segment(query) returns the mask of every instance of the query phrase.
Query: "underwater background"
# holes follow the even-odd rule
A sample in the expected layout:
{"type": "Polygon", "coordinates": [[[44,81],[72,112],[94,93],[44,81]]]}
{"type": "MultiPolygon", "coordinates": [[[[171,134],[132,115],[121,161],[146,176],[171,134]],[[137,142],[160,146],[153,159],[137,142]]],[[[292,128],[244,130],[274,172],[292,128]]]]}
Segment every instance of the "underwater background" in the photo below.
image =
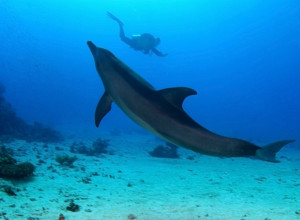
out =
{"type": "MultiPolygon", "coordinates": [[[[94,214],[100,204],[106,212],[101,218],[89,217],[90,210],[82,213],[83,219],[136,219],[131,208],[136,206],[146,210],[137,213],[138,219],[258,219],[255,213],[261,214],[259,219],[298,219],[300,214],[299,200],[300,194],[299,186],[300,94],[300,0],[226,0],[143,0],[111,0],[107,1],[85,0],[62,1],[54,0],[0,0],[0,93],[11,106],[19,117],[29,124],[37,122],[55,129],[65,135],[63,144],[51,145],[35,144],[30,147],[23,143],[13,143],[7,147],[16,149],[21,146],[29,150],[25,156],[17,152],[18,161],[37,162],[39,157],[44,158],[46,167],[36,168],[35,180],[23,185],[38,195],[55,185],[55,192],[68,191],[71,184],[69,199],[77,193],[82,207],[92,208],[94,214]],[[186,98],[183,108],[195,121],[211,131],[221,135],[239,138],[261,144],[287,139],[295,139],[296,142],[285,147],[281,156],[284,162],[279,165],[240,158],[234,160],[197,156],[192,152],[180,151],[182,156],[190,159],[172,161],[152,159],[148,153],[159,141],[134,123],[114,104],[97,129],[94,123],[94,113],[97,103],[105,90],[96,70],[93,58],[86,43],[89,39],[99,46],[109,50],[157,89],[185,86],[196,90],[199,94],[186,98]],[[120,40],[118,25],[106,15],[108,10],[123,22],[126,36],[145,33],[150,33],[162,40],[157,49],[169,55],[164,58],[134,50],[120,40]],[[95,137],[107,137],[103,133],[112,131],[118,135],[109,137],[112,148],[116,153],[111,157],[93,159],[77,155],[81,146],[76,139],[76,134],[90,138],[83,143],[88,146],[93,144],[95,137]],[[101,167],[103,180],[106,186],[100,200],[91,185],[75,185],[85,181],[86,175],[97,167],[101,167]],[[78,159],[75,169],[57,168],[57,153],[61,150],[69,155],[69,146],[77,156],[71,163],[78,159]],[[213,199],[206,202],[209,215],[203,212],[199,216],[193,208],[173,210],[187,203],[184,197],[195,206],[203,206],[198,198],[213,199]],[[117,206],[109,202],[121,194],[124,190],[123,199],[117,200],[117,206]],[[240,211],[247,207],[248,214],[230,212],[230,207],[240,211]],[[97,201],[95,207],[89,206],[80,196],[88,201],[97,201]],[[59,181],[49,187],[46,183],[49,179],[59,181]],[[35,159],[36,150],[43,153],[35,159]],[[135,191],[126,192],[133,184],[135,191]],[[110,213],[110,208],[116,210],[115,215],[110,213]],[[262,197],[252,199],[256,193],[262,197]],[[157,202],[156,198],[162,198],[161,204],[157,202]],[[48,148],[50,156],[43,151],[48,148]],[[5,92],[1,91],[1,84],[5,88],[5,92]],[[230,194],[232,189],[236,190],[234,195],[230,194]],[[254,179],[254,186],[248,185],[254,179]],[[271,218],[266,214],[274,212],[271,218]],[[210,214],[217,213],[215,218],[210,214]],[[171,204],[167,207],[164,202],[171,204]]],[[[59,207],[66,206],[54,192],[44,197],[45,201],[58,200],[59,207]]],[[[52,214],[40,219],[57,219],[61,211],[46,210],[52,214]]],[[[37,207],[29,205],[22,209],[30,212],[37,207]]],[[[62,141],[57,133],[46,130],[62,141]]],[[[88,176],[93,180],[98,178],[96,174],[88,176]]],[[[107,139],[99,143],[107,147],[107,139]]],[[[67,220],[76,219],[71,213],[67,220]]],[[[10,219],[24,219],[24,215],[10,219]]]]}
{"type": "MultiPolygon", "coordinates": [[[[299,139],[300,135],[300,61],[300,4],[298,0],[278,1],[233,1],[117,1],[43,1],[1,0],[0,15],[1,40],[0,61],[1,69],[0,80],[6,88],[5,96],[15,108],[19,116],[30,122],[37,121],[53,126],[68,129],[86,127],[94,130],[93,119],[94,109],[103,92],[102,82],[96,73],[92,57],[86,44],[86,40],[93,40],[98,45],[109,50],[152,84],[157,90],[168,87],[183,86],[192,88],[199,92],[197,96],[189,97],[184,104],[186,111],[198,122],[205,127],[220,134],[248,139],[252,138],[267,141],[290,138],[299,139]],[[170,54],[164,58],[143,54],[130,48],[119,39],[119,26],[105,15],[107,11],[113,12],[124,24],[125,35],[149,33],[162,39],[158,49],[170,54]]],[[[101,130],[110,127],[139,129],[114,105],[113,110],[103,121],[101,130]]]]}

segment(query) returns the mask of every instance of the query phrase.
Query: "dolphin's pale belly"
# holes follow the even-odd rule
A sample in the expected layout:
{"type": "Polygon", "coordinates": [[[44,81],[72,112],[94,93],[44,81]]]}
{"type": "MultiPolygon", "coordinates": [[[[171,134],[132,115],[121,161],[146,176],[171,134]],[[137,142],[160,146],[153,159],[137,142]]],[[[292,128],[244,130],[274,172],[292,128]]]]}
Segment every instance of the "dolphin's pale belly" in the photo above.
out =
{"type": "MultiPolygon", "coordinates": [[[[117,98],[120,96],[116,96],[112,98],[114,99],[114,101],[123,112],[131,119],[136,123],[147,130],[154,134],[159,136],[162,138],[160,134],[156,132],[156,131],[146,119],[141,117],[133,111],[132,110],[128,104],[128,96],[125,100],[123,99],[117,98]],[[127,103],[126,101],[127,99],[127,103]]],[[[129,102],[131,103],[133,102],[137,103],[138,102],[137,100],[133,101],[133,100],[129,102]]]]}

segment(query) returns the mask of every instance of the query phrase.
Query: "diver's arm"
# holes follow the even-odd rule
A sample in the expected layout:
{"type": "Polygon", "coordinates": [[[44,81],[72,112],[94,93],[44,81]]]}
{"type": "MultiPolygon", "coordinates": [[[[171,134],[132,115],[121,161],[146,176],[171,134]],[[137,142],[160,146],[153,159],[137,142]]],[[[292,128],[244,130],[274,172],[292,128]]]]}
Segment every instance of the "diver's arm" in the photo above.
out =
{"type": "Polygon", "coordinates": [[[109,12],[107,12],[107,14],[111,19],[115,21],[119,24],[120,32],[120,37],[122,41],[131,46],[132,46],[133,42],[131,41],[133,40],[125,36],[125,33],[123,27],[123,23],[115,16],[109,12]]]}
{"type": "Polygon", "coordinates": [[[156,49],[157,48],[152,48],[153,53],[160,57],[164,57],[168,55],[169,54],[164,54],[156,49]]]}

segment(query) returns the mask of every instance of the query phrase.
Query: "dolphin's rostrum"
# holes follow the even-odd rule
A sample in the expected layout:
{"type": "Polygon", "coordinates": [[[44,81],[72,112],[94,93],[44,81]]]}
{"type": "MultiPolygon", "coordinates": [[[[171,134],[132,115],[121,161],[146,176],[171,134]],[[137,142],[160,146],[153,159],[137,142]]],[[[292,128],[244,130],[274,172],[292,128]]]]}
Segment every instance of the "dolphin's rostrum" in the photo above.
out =
{"type": "Polygon", "coordinates": [[[103,117],[110,111],[112,102],[114,102],[135,122],[146,129],[167,141],[179,146],[207,155],[229,157],[243,157],[256,156],[263,160],[273,162],[278,162],[275,157],[277,152],[284,146],[295,140],[285,140],[272,143],[264,147],[257,146],[247,141],[235,138],[225,137],[214,133],[203,127],[197,123],[183,110],[182,105],[185,97],[197,94],[193,89],[182,87],[170,88],[157,90],[140,76],[132,70],[109,51],[105,49],[97,47],[89,40],[87,43],[94,57],[96,68],[102,80],[105,91],[98,104],[95,113],[95,121],[97,128],[103,117]]]}

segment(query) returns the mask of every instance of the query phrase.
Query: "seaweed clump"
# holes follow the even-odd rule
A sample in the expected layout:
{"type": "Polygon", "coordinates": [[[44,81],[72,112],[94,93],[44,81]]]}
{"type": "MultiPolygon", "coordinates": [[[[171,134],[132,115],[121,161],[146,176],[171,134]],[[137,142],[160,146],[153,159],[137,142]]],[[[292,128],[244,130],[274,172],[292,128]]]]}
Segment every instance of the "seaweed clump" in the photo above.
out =
{"type": "Polygon", "coordinates": [[[164,158],[171,158],[176,159],[174,158],[179,158],[178,152],[177,151],[178,147],[175,145],[170,143],[166,143],[166,146],[159,145],[152,151],[148,153],[153,157],[164,158]]]}
{"type": "Polygon", "coordinates": [[[35,169],[35,166],[29,162],[25,162],[17,164],[16,158],[15,160],[12,156],[12,155],[8,149],[4,146],[2,146],[0,150],[0,177],[3,178],[9,178],[18,179],[30,176],[32,175],[35,169]]]}
{"type": "Polygon", "coordinates": [[[56,155],[56,160],[55,158],[56,162],[57,162],[61,165],[71,167],[73,167],[73,164],[78,158],[75,156],[72,157],[67,155],[67,154],[63,155],[56,155]]]}
{"type": "Polygon", "coordinates": [[[71,146],[70,147],[70,152],[74,153],[83,154],[87,154],[88,152],[88,148],[85,144],[81,142],[77,143],[78,142],[73,142],[71,146]]]}
{"type": "Polygon", "coordinates": [[[0,122],[1,120],[0,127],[0,139],[7,142],[11,141],[15,139],[20,139],[25,140],[29,142],[37,141],[42,142],[46,142],[51,143],[63,141],[63,137],[61,133],[49,127],[47,127],[37,122],[32,125],[27,124],[24,120],[17,116],[15,111],[11,105],[11,104],[6,101],[3,95],[5,91],[4,85],[0,83],[0,122]]]}
{"type": "Polygon", "coordinates": [[[91,156],[96,156],[102,154],[106,154],[108,153],[107,148],[109,145],[109,140],[105,139],[98,138],[98,139],[94,141],[92,147],[88,147],[81,142],[79,143],[74,142],[70,147],[70,151],[73,153],[86,154],[84,155],[91,156]]]}

